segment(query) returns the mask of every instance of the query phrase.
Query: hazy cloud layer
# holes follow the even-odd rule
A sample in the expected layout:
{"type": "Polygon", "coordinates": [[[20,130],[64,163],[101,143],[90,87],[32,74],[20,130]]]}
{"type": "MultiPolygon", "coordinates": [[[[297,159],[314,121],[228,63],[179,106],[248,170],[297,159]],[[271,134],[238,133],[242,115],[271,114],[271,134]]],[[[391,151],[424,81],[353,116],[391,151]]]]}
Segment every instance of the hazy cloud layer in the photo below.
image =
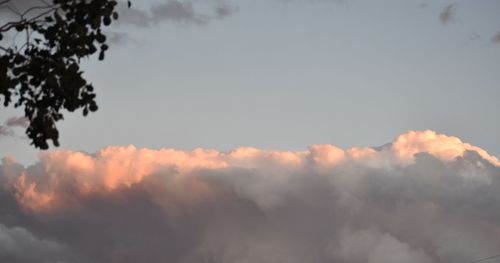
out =
{"type": "Polygon", "coordinates": [[[38,163],[26,168],[9,158],[4,158],[0,167],[0,245],[9,249],[0,250],[0,261],[7,258],[9,262],[130,262],[239,262],[243,263],[266,262],[418,263],[465,262],[497,253],[500,246],[500,161],[481,149],[458,139],[429,131],[404,133],[391,143],[379,148],[353,148],[344,150],[331,145],[314,145],[304,151],[289,152],[260,150],[255,148],[239,148],[229,152],[201,149],[191,151],[138,149],[132,146],[105,148],[94,154],[69,151],[55,151],[42,154],[38,163]],[[19,251],[34,251],[28,255],[19,251]]]}

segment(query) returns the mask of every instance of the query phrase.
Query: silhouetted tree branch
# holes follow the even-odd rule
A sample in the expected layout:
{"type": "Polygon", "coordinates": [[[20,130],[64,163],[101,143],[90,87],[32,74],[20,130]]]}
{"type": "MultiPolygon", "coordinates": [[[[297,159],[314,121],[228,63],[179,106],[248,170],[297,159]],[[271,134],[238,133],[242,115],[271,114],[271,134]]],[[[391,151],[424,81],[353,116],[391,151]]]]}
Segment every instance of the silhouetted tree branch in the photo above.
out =
{"type": "Polygon", "coordinates": [[[0,102],[3,96],[3,105],[7,107],[12,103],[16,107],[24,107],[24,111],[29,123],[26,133],[35,147],[45,149],[49,147],[48,140],[52,140],[54,145],[58,146],[59,133],[55,123],[63,118],[62,110],[67,110],[71,112],[81,108],[84,116],[98,109],[95,99],[94,87],[83,78],[79,60],[98,53],[98,59],[103,60],[108,49],[106,35],[102,32],[103,28],[110,25],[119,16],[115,9],[118,1],[110,0],[23,0],[28,6],[23,10],[19,10],[14,4],[20,0],[0,0],[0,19],[7,13],[14,18],[9,21],[0,21],[5,24],[0,26],[0,102]],[[6,35],[14,35],[8,45],[6,35]],[[23,34],[23,38],[19,39],[19,34],[23,34]]]}

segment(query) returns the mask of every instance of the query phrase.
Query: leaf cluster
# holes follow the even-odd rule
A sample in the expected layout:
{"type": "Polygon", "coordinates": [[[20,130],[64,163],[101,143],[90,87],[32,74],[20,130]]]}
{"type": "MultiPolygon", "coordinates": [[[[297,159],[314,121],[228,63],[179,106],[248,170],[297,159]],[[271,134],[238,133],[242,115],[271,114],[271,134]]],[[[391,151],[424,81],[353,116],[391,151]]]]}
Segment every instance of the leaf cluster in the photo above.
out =
{"type": "MultiPolygon", "coordinates": [[[[0,41],[4,38],[5,32],[16,32],[25,36],[22,42],[16,41],[8,47],[0,46],[0,101],[6,107],[12,104],[16,107],[24,107],[25,116],[30,121],[26,133],[34,146],[41,149],[49,148],[48,140],[52,141],[55,146],[59,145],[59,134],[55,123],[63,118],[62,110],[72,112],[81,108],[84,116],[98,109],[93,85],[87,82],[80,67],[80,60],[98,53],[99,60],[103,60],[108,47],[106,36],[103,32],[104,27],[108,26],[120,16],[116,11],[117,1],[111,0],[52,0],[51,2],[43,1],[38,5],[34,5],[19,15],[19,19],[7,23],[0,27],[0,41]]],[[[0,5],[6,5],[10,1],[4,0],[0,5]]]]}

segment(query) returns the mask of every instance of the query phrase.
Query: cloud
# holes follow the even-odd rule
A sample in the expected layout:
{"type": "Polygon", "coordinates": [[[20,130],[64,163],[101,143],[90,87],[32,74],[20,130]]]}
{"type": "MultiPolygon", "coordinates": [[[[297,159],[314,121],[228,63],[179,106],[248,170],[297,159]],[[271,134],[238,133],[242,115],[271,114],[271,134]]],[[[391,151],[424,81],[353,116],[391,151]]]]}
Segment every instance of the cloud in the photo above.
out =
{"type": "Polygon", "coordinates": [[[6,136],[11,136],[13,135],[13,131],[7,127],[0,125],[0,138],[6,136]]]}
{"type": "Polygon", "coordinates": [[[427,263],[432,261],[424,252],[422,249],[413,249],[407,244],[399,240],[390,234],[386,233],[382,233],[376,229],[370,228],[351,232],[347,229],[340,234],[338,250],[333,252],[341,258],[348,261],[379,263],[383,263],[392,262],[396,263],[400,262],[413,263],[427,263]]]}
{"type": "Polygon", "coordinates": [[[13,128],[20,127],[24,128],[28,127],[29,123],[29,120],[24,117],[13,117],[6,120],[3,125],[0,125],[0,138],[5,137],[11,137],[16,136],[16,134],[13,128]]]}
{"type": "Polygon", "coordinates": [[[128,44],[131,40],[130,35],[124,32],[108,31],[106,31],[105,33],[107,37],[107,42],[113,45],[123,45],[128,44]]]}
{"type": "Polygon", "coordinates": [[[500,32],[499,32],[491,38],[491,41],[494,43],[500,44],[500,32]]]}
{"type": "Polygon", "coordinates": [[[469,41],[474,41],[479,40],[481,39],[481,35],[478,33],[471,33],[469,37],[468,38],[469,41]]]}
{"type": "MultiPolygon", "coordinates": [[[[150,7],[145,10],[137,8],[134,3],[130,9],[126,1],[118,1],[118,5],[117,10],[119,14],[119,20],[113,23],[120,25],[128,25],[143,28],[158,26],[164,23],[171,23],[187,25],[203,26],[217,20],[222,20],[238,12],[238,7],[226,0],[190,1],[192,0],[156,0],[151,3],[150,7]]],[[[46,6],[45,2],[41,0],[18,0],[11,1],[3,6],[5,8],[0,8],[0,23],[3,17],[4,22],[19,18],[19,13],[22,13],[34,6],[46,6]]],[[[131,39],[127,33],[115,31],[106,32],[109,43],[117,45],[123,44],[127,44],[131,39]]],[[[36,9],[29,13],[32,16],[36,16],[41,9],[36,9]]],[[[10,38],[12,36],[5,36],[10,38]]]]}
{"type": "Polygon", "coordinates": [[[29,124],[29,120],[25,117],[13,117],[8,119],[7,119],[6,123],[5,121],[6,126],[13,127],[18,127],[27,128],[29,124]]]}
{"type": "Polygon", "coordinates": [[[429,3],[425,2],[421,3],[419,5],[420,8],[425,8],[429,7],[429,3]]]}
{"type": "Polygon", "coordinates": [[[36,237],[31,233],[22,227],[12,227],[10,228],[0,223],[0,261],[5,262],[21,263],[22,262],[40,262],[45,263],[68,262],[65,260],[75,260],[68,257],[68,254],[64,247],[53,241],[40,239],[36,237]]]}
{"type": "Polygon", "coordinates": [[[451,3],[453,4],[450,4],[443,9],[439,15],[439,19],[441,23],[445,25],[455,21],[457,20],[455,12],[456,12],[456,7],[457,7],[456,3],[451,3]]]}
{"type": "Polygon", "coordinates": [[[207,1],[205,8],[198,8],[201,9],[205,9],[205,11],[201,11],[194,7],[200,5],[192,1],[169,0],[165,0],[157,3],[153,3],[148,11],[143,10],[133,7],[129,10],[123,2],[120,6],[120,12],[121,16],[118,21],[119,23],[142,27],[149,27],[161,24],[165,22],[171,22],[181,24],[196,25],[200,26],[209,24],[212,20],[221,20],[237,12],[238,8],[222,0],[216,1],[207,1]]]}
{"type": "MultiPolygon", "coordinates": [[[[39,163],[25,167],[5,157],[0,166],[0,224],[11,229],[13,225],[38,243],[54,242],[57,246],[36,246],[50,255],[62,255],[63,262],[218,262],[285,262],[410,263],[464,262],[498,253],[500,245],[500,214],[498,207],[500,196],[500,161],[485,151],[458,138],[429,131],[411,131],[397,137],[393,142],[377,148],[365,147],[343,149],[330,145],[314,145],[303,151],[272,151],[246,147],[227,152],[205,149],[182,151],[171,149],[139,149],[133,146],[109,146],[93,154],[63,150],[41,153],[39,163]]],[[[12,254],[9,262],[39,262],[19,255],[12,254]]]]}

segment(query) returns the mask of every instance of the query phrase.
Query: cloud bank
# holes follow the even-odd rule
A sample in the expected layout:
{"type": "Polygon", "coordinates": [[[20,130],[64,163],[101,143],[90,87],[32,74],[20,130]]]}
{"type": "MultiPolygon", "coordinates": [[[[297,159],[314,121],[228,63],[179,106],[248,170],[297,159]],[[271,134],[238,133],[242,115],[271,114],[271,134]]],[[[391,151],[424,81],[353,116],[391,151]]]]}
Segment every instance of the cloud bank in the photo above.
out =
{"type": "Polygon", "coordinates": [[[341,149],[332,145],[314,145],[303,151],[269,151],[246,147],[227,152],[203,149],[190,151],[138,149],[133,146],[105,148],[94,154],[70,151],[54,151],[41,154],[39,163],[25,168],[10,158],[4,158],[0,167],[0,261],[4,262],[203,262],[207,263],[248,262],[434,263],[443,262],[467,262],[497,253],[500,246],[500,161],[483,150],[457,138],[430,131],[410,131],[381,147],[341,149]]]}

